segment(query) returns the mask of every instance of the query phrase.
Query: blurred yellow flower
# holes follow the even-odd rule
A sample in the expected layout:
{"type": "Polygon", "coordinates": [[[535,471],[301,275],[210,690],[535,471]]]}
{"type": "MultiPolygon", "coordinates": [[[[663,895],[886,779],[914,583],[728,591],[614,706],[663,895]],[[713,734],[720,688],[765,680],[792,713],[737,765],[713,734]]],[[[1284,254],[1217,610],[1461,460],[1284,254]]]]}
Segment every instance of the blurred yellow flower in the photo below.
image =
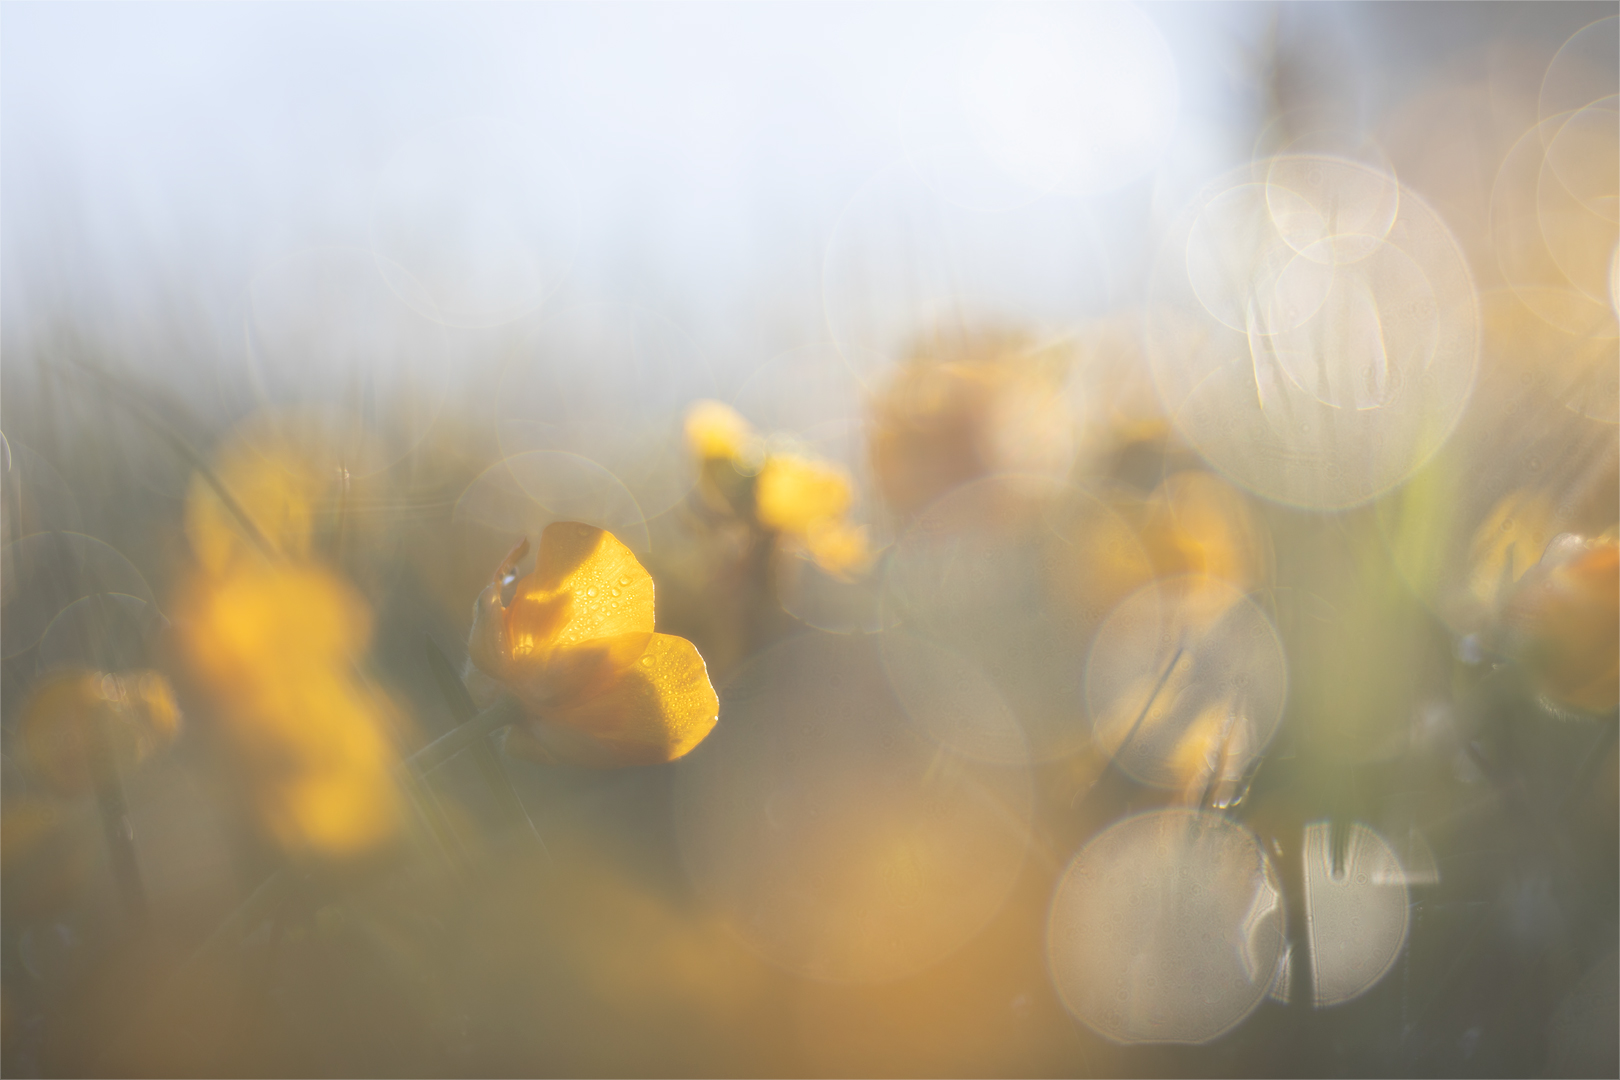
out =
{"type": "Polygon", "coordinates": [[[365,603],[344,581],[316,566],[240,565],[218,579],[198,578],[176,604],[180,648],[195,678],[215,703],[246,773],[248,794],[269,834],[288,852],[346,856],[374,848],[393,837],[401,824],[401,800],[391,772],[395,756],[385,732],[392,718],[387,702],[359,682],[351,663],[370,638],[370,618],[365,603]]]}
{"type": "Polygon", "coordinates": [[[583,524],[557,522],[543,531],[534,570],[520,581],[509,605],[502,602],[503,580],[529,549],[526,540],[513,551],[478,601],[468,649],[474,667],[468,682],[476,692],[492,689],[478,675],[491,679],[517,698],[526,719],[507,733],[506,751],[543,762],[605,767],[662,763],[682,757],[704,739],[716,723],[719,703],[702,658],[687,639],[654,632],[654,589],[651,577],[628,548],[606,531],[583,524]]]}
{"type": "Polygon", "coordinates": [[[1061,392],[1069,360],[1063,348],[1034,346],[1019,335],[987,332],[952,340],[928,340],[903,364],[873,403],[868,449],[882,495],[902,513],[914,514],[962,483],[996,472],[1050,473],[1066,469],[1075,450],[1073,419],[1061,392]]]}
{"type": "Polygon", "coordinates": [[[246,437],[232,440],[216,456],[213,475],[235,503],[234,510],[207,477],[194,473],[187,496],[184,515],[186,535],[200,565],[217,575],[255,549],[256,542],[239,515],[247,517],[264,541],[276,552],[293,560],[310,557],[317,512],[333,484],[290,447],[268,447],[246,437]]]}
{"type": "Polygon", "coordinates": [[[1149,498],[1140,515],[1140,538],[1160,577],[1191,575],[1219,579],[1247,592],[1266,584],[1270,574],[1270,539],[1242,494],[1214,474],[1185,470],[1168,476],[1149,498]]]}
{"type": "Polygon", "coordinates": [[[1272,542],[1268,532],[1243,495],[1224,480],[1210,473],[1188,470],[1171,474],[1146,498],[1117,488],[1105,490],[1099,504],[1111,513],[1082,513],[1066,523],[1067,540],[1055,547],[1050,569],[1061,596],[1083,609],[1106,612],[1127,595],[1155,580],[1182,579],[1184,589],[1198,589],[1206,585],[1233,597],[1265,587],[1271,582],[1272,542]],[[1236,592],[1221,588],[1221,582],[1233,587],[1236,592]]]}
{"type": "Polygon", "coordinates": [[[173,740],[179,730],[180,714],[168,681],[154,670],[115,674],[79,669],[51,672],[40,680],[23,706],[19,732],[24,760],[32,772],[60,794],[81,795],[95,790],[103,767],[129,768],[173,740]]]}
{"type": "Polygon", "coordinates": [[[818,522],[842,517],[848,511],[852,498],[851,484],[844,471],[829,464],[790,454],[779,454],[769,457],[760,472],[755,492],[756,516],[761,525],[772,531],[804,535],[818,522]]]}
{"type": "Polygon", "coordinates": [[[1523,659],[1543,693],[1557,705],[1594,713],[1609,712],[1620,702],[1620,546],[1611,532],[1592,540],[1568,533],[1554,539],[1538,564],[1521,578],[1504,602],[1503,621],[1511,650],[1523,659]]]}
{"type": "Polygon", "coordinates": [[[244,430],[217,455],[212,477],[194,476],[185,508],[186,533],[201,568],[176,601],[177,635],[182,657],[228,733],[245,778],[246,793],[266,831],[288,852],[343,857],[374,849],[397,835],[403,820],[402,801],[392,773],[396,756],[387,733],[396,720],[390,704],[361,680],[353,665],[370,640],[371,616],[365,601],[347,582],[312,561],[316,516],[330,499],[336,480],[281,434],[244,430]]]}
{"type": "Polygon", "coordinates": [[[769,453],[760,464],[753,461],[760,441],[747,421],[726,404],[700,400],[688,410],[686,425],[688,446],[700,462],[700,489],[711,505],[740,514],[750,514],[759,527],[779,538],[786,546],[804,551],[824,572],[844,580],[868,570],[873,559],[866,528],[846,521],[854,499],[854,483],[847,471],[833,463],[790,452],[769,453]]]}
{"type": "Polygon", "coordinates": [[[688,448],[701,461],[741,461],[749,455],[756,441],[756,436],[750,424],[730,406],[718,401],[702,400],[692,405],[685,418],[685,432],[688,448]]]}
{"type": "Polygon", "coordinates": [[[760,472],[755,490],[756,518],[763,527],[787,539],[789,545],[801,547],[825,572],[845,580],[866,570],[871,564],[872,556],[866,527],[849,524],[845,518],[853,501],[853,484],[847,473],[837,466],[791,454],[769,456],[760,472]]]}

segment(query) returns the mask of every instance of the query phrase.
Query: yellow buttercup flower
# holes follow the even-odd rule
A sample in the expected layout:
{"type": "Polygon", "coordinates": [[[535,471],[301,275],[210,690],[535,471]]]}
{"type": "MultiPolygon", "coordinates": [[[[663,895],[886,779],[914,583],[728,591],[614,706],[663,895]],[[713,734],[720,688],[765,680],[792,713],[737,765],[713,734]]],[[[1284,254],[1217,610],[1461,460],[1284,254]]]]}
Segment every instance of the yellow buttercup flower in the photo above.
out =
{"type": "Polygon", "coordinates": [[[526,540],[511,554],[478,600],[468,651],[475,669],[517,698],[525,718],[506,735],[507,752],[543,762],[605,767],[652,764],[678,759],[699,744],[717,722],[718,700],[702,657],[687,639],[654,632],[654,585],[651,577],[628,548],[606,531],[579,523],[552,523],[542,534],[534,570],[518,582],[510,604],[502,603],[503,580],[529,549],[526,540]]]}

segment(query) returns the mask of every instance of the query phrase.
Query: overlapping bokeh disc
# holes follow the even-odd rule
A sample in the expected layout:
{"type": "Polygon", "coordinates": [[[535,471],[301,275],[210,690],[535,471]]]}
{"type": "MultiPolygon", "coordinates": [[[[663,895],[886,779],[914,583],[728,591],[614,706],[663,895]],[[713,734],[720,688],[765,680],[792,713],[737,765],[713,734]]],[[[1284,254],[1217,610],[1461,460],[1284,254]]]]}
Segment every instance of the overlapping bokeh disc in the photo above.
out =
{"type": "Polygon", "coordinates": [[[1334,860],[1329,825],[1319,821],[1306,826],[1303,844],[1307,939],[1310,947],[1314,1005],[1323,1007],[1346,1002],[1366,992],[1391,969],[1405,945],[1409,926],[1408,873],[1391,847],[1378,834],[1360,823],[1351,824],[1341,859],[1334,860]]]}
{"type": "Polygon", "coordinates": [[[134,597],[145,603],[154,603],[154,595],[141,573],[125,556],[105,542],[81,533],[33,533],[5,546],[6,577],[3,606],[0,610],[0,637],[7,657],[21,653],[39,643],[58,616],[80,598],[116,593],[134,597]]]}
{"type": "Polygon", "coordinates": [[[1071,486],[1040,476],[1007,474],[989,477],[956,488],[922,513],[896,545],[884,575],[884,613],[905,632],[883,644],[889,677],[901,702],[930,701],[938,692],[938,666],[955,666],[958,678],[972,682],[987,708],[965,713],[934,734],[958,751],[1001,761],[1021,750],[1035,760],[1050,760],[1075,752],[1091,742],[1082,686],[1086,653],[1093,633],[1113,604],[1152,572],[1134,532],[1099,500],[1071,486]],[[1008,709],[1023,739],[1013,738],[1000,710],[1008,709]]]}
{"type": "Polygon", "coordinates": [[[1391,177],[1360,162],[1291,154],[1248,165],[1209,185],[1171,228],[1152,277],[1144,328],[1156,385],[1168,413],[1183,436],[1215,467],[1261,496],[1298,506],[1335,510],[1365,502],[1405,480],[1443,445],[1467,403],[1477,363],[1479,325],[1473,283],[1461,251],[1439,216],[1391,177]]]}
{"type": "Polygon", "coordinates": [[[49,625],[39,641],[38,663],[41,669],[60,667],[83,667],[115,672],[147,666],[155,633],[166,623],[155,604],[135,596],[122,593],[96,593],[76,600],[63,609],[49,625]]]}
{"type": "Polygon", "coordinates": [[[558,451],[532,451],[511,456],[489,467],[463,491],[454,508],[454,520],[474,523],[510,539],[525,535],[537,540],[545,526],[554,521],[577,521],[608,530],[639,555],[645,556],[650,549],[649,532],[641,508],[629,490],[609,470],[585,457],[558,451]]]}
{"type": "Polygon", "coordinates": [[[1121,769],[1142,782],[1169,788],[1221,779],[1237,782],[1264,751],[1280,723],[1287,696],[1287,662],[1279,636],[1264,611],[1225,581],[1203,576],[1174,578],[1150,584],[1120,604],[1099,630],[1086,667],[1086,697],[1097,740],[1121,769]]]}
{"type": "Polygon", "coordinates": [[[1235,1028],[1262,1003],[1277,975],[1286,944],[1283,894],[1276,875],[1253,835],[1219,815],[1188,809],[1154,811],[1119,821],[1092,839],[1065,869],[1052,900],[1047,931],[1047,958],[1051,978],[1066,1009],[1090,1028],[1117,1043],[1205,1043],[1235,1028]]]}

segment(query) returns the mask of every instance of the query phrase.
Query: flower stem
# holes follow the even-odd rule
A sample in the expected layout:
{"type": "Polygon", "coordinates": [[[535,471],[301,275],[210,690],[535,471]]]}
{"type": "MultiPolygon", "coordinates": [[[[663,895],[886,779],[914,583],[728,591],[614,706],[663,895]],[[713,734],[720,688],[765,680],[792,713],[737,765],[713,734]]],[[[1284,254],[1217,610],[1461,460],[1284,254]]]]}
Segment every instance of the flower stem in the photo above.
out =
{"type": "Polygon", "coordinates": [[[495,732],[516,722],[520,715],[516,701],[507,700],[485,710],[419,750],[404,762],[404,767],[416,776],[423,776],[442,765],[459,753],[495,732]]]}
{"type": "Polygon", "coordinates": [[[149,911],[134,841],[134,834],[126,797],[103,720],[92,728],[92,749],[96,796],[113,871],[122,898],[126,918],[131,925],[138,927],[145,923],[149,911]]]}
{"type": "MultiPolygon", "coordinates": [[[[486,783],[500,808],[504,826],[511,828],[523,823],[539,839],[518,795],[504,769],[498,752],[488,739],[480,739],[472,746],[475,760],[486,783]]],[[[478,710],[453,666],[431,637],[424,634],[423,643],[425,658],[456,723],[462,726],[477,717],[478,710]]]]}

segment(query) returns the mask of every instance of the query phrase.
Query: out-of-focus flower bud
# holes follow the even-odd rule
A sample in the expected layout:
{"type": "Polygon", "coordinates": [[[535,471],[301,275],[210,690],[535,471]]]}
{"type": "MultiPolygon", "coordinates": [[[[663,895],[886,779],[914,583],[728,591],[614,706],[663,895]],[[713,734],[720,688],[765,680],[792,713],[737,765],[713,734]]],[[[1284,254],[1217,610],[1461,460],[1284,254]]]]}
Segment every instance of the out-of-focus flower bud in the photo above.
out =
{"type": "Polygon", "coordinates": [[[783,537],[790,546],[800,547],[827,573],[845,580],[868,569],[872,557],[865,527],[850,525],[845,519],[853,500],[853,484],[845,471],[831,464],[791,454],[780,454],[769,457],[759,474],[755,490],[756,517],[762,527],[783,537]]]}
{"type": "Polygon", "coordinates": [[[769,458],[760,473],[756,489],[756,514],[760,524],[771,531],[801,534],[807,533],[816,522],[843,517],[852,502],[851,484],[846,474],[834,466],[795,455],[781,454],[769,458]]]}
{"type": "Polygon", "coordinates": [[[904,514],[915,514],[954,487],[994,472],[1021,472],[1049,474],[1065,471],[1074,454],[1074,426],[1061,388],[1068,371],[1068,354],[1057,347],[1036,347],[1017,334],[983,333],[926,342],[904,363],[873,403],[870,443],[872,465],[884,498],[904,514]]]}
{"type": "Polygon", "coordinates": [[[63,795],[86,795],[97,787],[102,769],[133,767],[173,740],[179,729],[180,715],[167,679],[152,670],[115,674],[72,668],[47,674],[33,689],[22,711],[20,735],[25,765],[54,790],[63,795]]]}
{"type": "Polygon", "coordinates": [[[757,438],[752,427],[735,409],[721,402],[710,400],[703,400],[692,404],[685,418],[685,434],[689,451],[700,461],[741,462],[753,454],[757,438]]]}
{"type": "Polygon", "coordinates": [[[1501,620],[1508,652],[1519,657],[1533,675],[1541,692],[1555,705],[1598,714],[1612,710],[1620,700],[1620,547],[1612,531],[1592,540],[1571,533],[1558,536],[1548,546],[1540,562],[1524,574],[1505,600],[1501,620]]]}
{"type": "Polygon", "coordinates": [[[628,548],[606,531],[583,524],[557,522],[542,533],[534,571],[519,581],[510,604],[502,604],[503,579],[528,551],[527,540],[514,550],[478,601],[470,641],[469,689],[486,700],[501,688],[516,697],[524,712],[524,721],[509,730],[504,747],[509,753],[547,763],[610,767],[661,763],[679,758],[703,741],[718,719],[718,699],[697,649],[684,638],[654,632],[654,585],[651,577],[628,548]]]}

